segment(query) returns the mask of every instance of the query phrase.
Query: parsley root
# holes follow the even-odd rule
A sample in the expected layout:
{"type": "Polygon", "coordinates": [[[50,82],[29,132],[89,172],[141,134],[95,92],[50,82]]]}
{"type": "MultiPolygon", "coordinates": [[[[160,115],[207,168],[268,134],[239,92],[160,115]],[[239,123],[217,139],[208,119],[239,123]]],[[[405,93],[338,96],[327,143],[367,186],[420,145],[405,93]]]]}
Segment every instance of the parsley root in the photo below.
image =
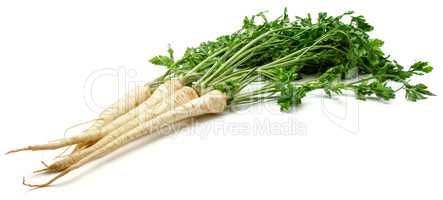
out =
{"type": "Polygon", "coordinates": [[[46,144],[42,144],[32,145],[22,148],[11,150],[6,154],[22,151],[29,150],[34,151],[55,149],[63,147],[67,145],[75,144],[79,142],[78,138],[87,137],[95,133],[107,124],[108,124],[120,116],[125,114],[144,101],[151,95],[151,90],[149,86],[145,85],[146,86],[137,87],[128,92],[127,94],[119,99],[114,103],[103,111],[99,116],[97,120],[95,120],[91,127],[84,131],[82,135],[64,139],[54,141],[46,144]]]}
{"type": "MultiPolygon", "coordinates": [[[[148,95],[142,96],[146,98],[141,98],[142,95],[136,95],[141,92],[139,90],[135,90],[120,100],[104,111],[100,116],[108,116],[108,119],[115,110],[122,110],[127,111],[129,107],[138,105],[136,108],[127,113],[119,112],[120,116],[114,115],[115,120],[105,125],[102,120],[96,121],[93,126],[82,133],[78,135],[58,140],[45,144],[32,145],[7,152],[10,153],[27,150],[37,151],[38,150],[47,150],[60,148],[69,145],[96,141],[102,137],[111,130],[117,128],[134,118],[144,110],[152,107],[159,103],[162,99],[169,96],[177,89],[183,87],[179,81],[167,81],[156,89],[150,98],[147,98],[148,95]],[[145,99],[144,103],[141,99],[145,99]],[[98,124],[101,124],[100,129],[98,124]]],[[[149,91],[149,87],[144,87],[143,94],[149,91]]]]}
{"type": "Polygon", "coordinates": [[[323,90],[327,96],[341,95],[346,91],[353,92],[358,100],[374,99],[382,101],[387,101],[395,98],[398,92],[403,91],[407,100],[412,101],[422,100],[434,95],[423,83],[414,83],[416,77],[430,73],[434,68],[427,62],[419,61],[407,68],[392,59],[382,51],[383,40],[370,37],[369,33],[375,28],[362,16],[356,16],[352,11],[336,16],[330,16],[325,13],[319,13],[315,22],[310,15],[290,19],[286,9],[282,16],[270,21],[262,12],[250,17],[244,18],[241,29],[186,50],[180,59],[175,59],[173,49],[169,47],[166,55],[157,55],[149,60],[152,64],[166,67],[167,71],[143,89],[141,94],[130,94],[103,112],[91,127],[82,134],[46,144],[34,145],[11,151],[56,149],[64,146],[77,145],[70,154],[35,172],[58,172],[55,177],[43,184],[34,184],[22,183],[31,187],[45,187],[72,171],[88,163],[106,155],[141,137],[164,131],[169,126],[178,126],[183,122],[205,114],[222,113],[229,106],[248,105],[268,101],[275,101],[280,107],[281,111],[286,112],[303,103],[305,97],[312,91],[323,90]],[[151,90],[155,91],[150,95],[151,90]]]}
{"type": "Polygon", "coordinates": [[[78,151],[61,159],[41,170],[38,171],[40,172],[44,171],[49,172],[54,172],[62,170],[68,167],[79,160],[83,158],[89,154],[96,151],[109,143],[113,143],[115,139],[124,134],[132,130],[136,127],[144,123],[156,118],[156,116],[166,112],[176,107],[176,106],[180,106],[198,97],[198,96],[194,89],[186,86],[176,91],[169,99],[166,99],[161,102],[154,108],[149,109],[140,114],[142,115],[128,122],[124,125],[118,128],[113,131],[108,133],[101,139],[94,144],[87,148],[78,151]]]}

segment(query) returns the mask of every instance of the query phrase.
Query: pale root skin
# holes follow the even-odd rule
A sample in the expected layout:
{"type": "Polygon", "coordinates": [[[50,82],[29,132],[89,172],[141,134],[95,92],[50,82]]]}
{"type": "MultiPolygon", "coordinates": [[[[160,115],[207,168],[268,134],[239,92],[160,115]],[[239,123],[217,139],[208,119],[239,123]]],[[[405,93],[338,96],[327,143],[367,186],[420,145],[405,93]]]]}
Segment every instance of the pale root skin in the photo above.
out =
{"type": "Polygon", "coordinates": [[[85,149],[76,152],[70,155],[66,156],[62,159],[54,163],[39,171],[56,172],[64,169],[93,152],[101,148],[132,129],[152,119],[161,114],[171,110],[176,107],[184,104],[189,102],[194,99],[198,98],[198,94],[192,88],[185,86],[178,90],[171,96],[165,99],[158,104],[156,106],[141,112],[143,114],[122,126],[109,133],[104,132],[105,136],[101,139],[91,146],[85,149]]]}
{"type": "MultiPolygon", "coordinates": [[[[143,102],[151,96],[151,91],[148,85],[145,86],[137,87],[130,91],[124,96],[120,98],[114,103],[103,111],[90,127],[83,133],[88,134],[95,132],[104,126],[120,116],[126,113],[143,102]]],[[[10,153],[27,150],[37,151],[38,150],[43,150],[56,149],[67,145],[74,144],[77,137],[73,136],[75,137],[59,140],[45,144],[31,145],[24,148],[16,149],[7,153],[10,153]]]]}
{"type": "Polygon", "coordinates": [[[77,144],[73,150],[72,150],[70,154],[72,155],[73,154],[89,147],[93,145],[94,144],[96,143],[93,140],[92,142],[77,144]]]}
{"type": "Polygon", "coordinates": [[[166,99],[168,99],[184,87],[183,86],[180,81],[176,80],[168,81],[158,87],[150,98],[137,107],[130,111],[126,114],[116,119],[112,122],[103,127],[96,135],[95,141],[103,137],[122,126],[135,119],[139,117],[155,107],[161,106],[162,102],[166,99]]]}
{"type": "Polygon", "coordinates": [[[213,90],[202,96],[172,110],[162,114],[151,120],[144,123],[115,139],[101,148],[97,149],[93,152],[67,168],[61,172],[56,176],[44,184],[36,184],[38,185],[24,183],[25,185],[33,187],[44,187],[49,185],[59,178],[89,162],[104,156],[129,143],[139,138],[147,135],[156,130],[158,130],[173,124],[179,121],[206,114],[213,113],[220,113],[225,110],[227,103],[227,97],[221,91],[213,90]]]}
{"type": "Polygon", "coordinates": [[[81,134],[45,144],[31,145],[24,148],[17,149],[7,152],[10,153],[27,150],[37,151],[38,150],[46,150],[55,149],[74,144],[93,142],[99,140],[103,135],[100,130],[103,129],[110,129],[113,127],[118,127],[124,124],[128,121],[136,117],[144,109],[155,106],[157,104],[164,98],[171,95],[176,90],[182,87],[181,81],[176,80],[170,80],[172,81],[167,81],[156,89],[152,95],[150,95],[150,91],[148,86],[144,86],[143,89],[134,90],[124,97],[119,100],[110,107],[103,111],[100,117],[103,115],[106,120],[100,119],[95,122],[93,126],[85,131],[81,134]],[[113,112],[115,117],[109,117],[113,112]]]}
{"type": "Polygon", "coordinates": [[[118,117],[125,114],[131,110],[139,105],[151,96],[151,90],[148,84],[144,86],[139,86],[131,90],[127,94],[120,98],[110,106],[101,113],[98,118],[90,128],[96,129],[100,129],[105,125],[111,122],[118,117]]]}
{"type": "MultiPolygon", "coordinates": [[[[179,130],[187,126],[192,123],[192,120],[188,119],[190,120],[183,120],[178,122],[162,128],[155,132],[152,136],[161,136],[170,134],[179,130]]],[[[55,181],[55,180],[47,182],[46,184],[36,185],[26,183],[24,177],[23,179],[23,183],[24,185],[32,187],[37,188],[48,186],[53,182],[55,181]]],[[[63,172],[56,176],[60,176],[60,177],[68,173],[69,172],[63,172]]]]}

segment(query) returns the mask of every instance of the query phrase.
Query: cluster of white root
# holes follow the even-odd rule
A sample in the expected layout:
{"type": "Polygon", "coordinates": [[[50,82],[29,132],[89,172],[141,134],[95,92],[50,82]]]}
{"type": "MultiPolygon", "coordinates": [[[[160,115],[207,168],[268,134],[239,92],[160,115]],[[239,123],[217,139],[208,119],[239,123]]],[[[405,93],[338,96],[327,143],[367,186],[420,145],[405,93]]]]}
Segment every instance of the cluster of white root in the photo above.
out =
{"type": "Polygon", "coordinates": [[[155,132],[164,132],[170,130],[170,126],[179,125],[183,122],[191,118],[210,113],[220,113],[225,110],[227,103],[227,98],[225,94],[217,90],[210,91],[200,97],[193,88],[185,86],[178,80],[170,80],[159,86],[152,94],[149,86],[139,87],[131,91],[101,113],[98,119],[94,121],[93,125],[82,133],[75,136],[69,137],[45,144],[32,145],[22,148],[13,150],[7,153],[29,150],[33,151],[57,149],[65,146],[75,145],[74,150],[68,155],[62,157],[49,165],[45,164],[45,168],[35,171],[37,173],[58,173],[55,177],[43,184],[31,184],[27,183],[23,179],[23,184],[36,188],[48,186],[61,177],[89,162],[104,156],[129,143],[137,139],[155,132]]]}

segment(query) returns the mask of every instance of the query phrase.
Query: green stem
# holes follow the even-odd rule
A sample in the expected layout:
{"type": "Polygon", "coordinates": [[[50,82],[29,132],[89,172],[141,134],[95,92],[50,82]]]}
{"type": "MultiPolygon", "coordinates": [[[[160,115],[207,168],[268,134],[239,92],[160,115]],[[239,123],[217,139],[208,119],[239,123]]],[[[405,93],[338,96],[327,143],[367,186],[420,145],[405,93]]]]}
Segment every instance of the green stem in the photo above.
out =
{"type": "Polygon", "coordinates": [[[288,29],[292,29],[295,27],[284,27],[286,28],[281,28],[273,30],[268,31],[259,36],[248,43],[239,50],[225,62],[219,66],[215,72],[207,73],[208,74],[212,74],[208,77],[206,76],[202,77],[201,82],[199,79],[198,83],[201,84],[201,87],[206,87],[206,84],[210,81],[215,77],[218,76],[221,71],[226,70],[225,66],[229,68],[229,65],[231,65],[236,61],[241,58],[242,54],[243,56],[245,52],[246,51],[256,43],[258,42],[267,36],[271,34],[282,30],[288,29]]]}
{"type": "Polygon", "coordinates": [[[225,54],[218,59],[217,60],[202,77],[198,80],[197,81],[195,85],[199,87],[200,87],[204,86],[200,83],[203,81],[209,76],[210,76],[217,67],[226,59],[231,55],[232,51],[233,51],[239,47],[244,43],[242,42],[239,43],[235,45],[226,52],[225,53],[225,54]]]}
{"type": "MultiPolygon", "coordinates": [[[[192,74],[196,72],[198,70],[200,70],[200,68],[204,68],[208,66],[203,65],[214,58],[228,49],[227,48],[226,46],[225,48],[223,48],[209,56],[197,65],[191,70],[188,72],[186,73],[192,74]]],[[[185,76],[186,78],[186,75],[185,76]]]]}

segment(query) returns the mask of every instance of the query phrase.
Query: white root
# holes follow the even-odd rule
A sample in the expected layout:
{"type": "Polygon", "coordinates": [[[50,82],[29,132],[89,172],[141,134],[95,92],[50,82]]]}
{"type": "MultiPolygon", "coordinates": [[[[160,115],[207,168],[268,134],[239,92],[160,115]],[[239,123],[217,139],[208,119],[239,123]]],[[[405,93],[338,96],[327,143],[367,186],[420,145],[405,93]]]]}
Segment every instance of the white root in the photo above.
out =
{"type": "MultiPolygon", "coordinates": [[[[186,127],[192,123],[192,120],[190,119],[188,120],[183,120],[171,125],[164,127],[161,129],[160,129],[153,134],[152,133],[152,137],[159,137],[163,136],[168,135],[175,132],[180,130],[186,127]]],[[[43,184],[30,184],[26,182],[25,178],[23,178],[23,184],[30,187],[39,188],[48,186],[56,180],[57,179],[55,176],[54,180],[48,181],[47,183],[43,184]]],[[[61,173],[58,175],[56,176],[60,176],[60,177],[68,173],[66,171],[65,173],[61,173]]]]}
{"type": "Polygon", "coordinates": [[[158,87],[149,98],[150,91],[148,86],[144,86],[142,89],[134,90],[127,95],[126,97],[119,100],[110,107],[103,111],[100,118],[88,129],[81,134],[44,144],[31,145],[23,148],[12,150],[7,153],[10,153],[27,150],[37,151],[38,150],[46,150],[55,149],[74,144],[92,142],[98,140],[105,135],[101,133],[100,129],[109,129],[121,126],[130,120],[135,118],[143,110],[154,106],[160,102],[164,98],[171,95],[176,90],[182,87],[181,81],[176,80],[167,81],[158,87]]]}
{"type": "Polygon", "coordinates": [[[220,113],[225,110],[227,103],[227,97],[221,91],[213,90],[204,95],[170,111],[162,114],[155,118],[142,124],[123,135],[117,138],[110,143],[88,155],[59,173],[59,174],[44,184],[31,184],[23,183],[32,187],[43,187],[48,186],[61,177],[91,161],[99,158],[110,153],[123,146],[139,138],[149,134],[156,130],[158,130],[182,120],[187,119],[205,114],[214,113],[220,113]]]}
{"type": "Polygon", "coordinates": [[[168,111],[178,106],[180,106],[192,100],[197,98],[198,96],[194,89],[185,86],[177,91],[171,96],[163,101],[153,108],[148,109],[143,112],[143,114],[140,113],[139,117],[128,122],[124,125],[118,128],[113,131],[102,132],[105,136],[94,144],[88,148],[79,151],[70,155],[66,156],[62,159],[57,161],[45,168],[47,172],[54,172],[62,170],[68,167],[79,160],[83,158],[89,154],[101,148],[115,139],[141,124],[146,122],[154,118],[159,115],[168,111]]]}

